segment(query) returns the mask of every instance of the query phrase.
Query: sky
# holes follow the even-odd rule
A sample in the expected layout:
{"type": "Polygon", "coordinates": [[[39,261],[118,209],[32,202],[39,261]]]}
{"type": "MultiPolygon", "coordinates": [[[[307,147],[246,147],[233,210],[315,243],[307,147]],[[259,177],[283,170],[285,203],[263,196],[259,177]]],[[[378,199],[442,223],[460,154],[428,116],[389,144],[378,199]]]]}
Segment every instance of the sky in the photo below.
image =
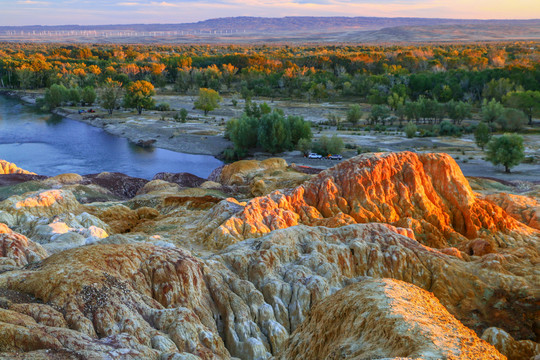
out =
{"type": "Polygon", "coordinates": [[[241,16],[279,17],[286,16],[363,16],[448,18],[479,19],[523,19],[540,18],[540,0],[362,0],[358,1],[348,0],[207,0],[200,1],[188,0],[168,0],[164,1],[138,0],[0,0],[0,26],[39,25],[63,25],[68,24],[89,25],[151,23],[177,23],[194,22],[218,17],[241,16]]]}

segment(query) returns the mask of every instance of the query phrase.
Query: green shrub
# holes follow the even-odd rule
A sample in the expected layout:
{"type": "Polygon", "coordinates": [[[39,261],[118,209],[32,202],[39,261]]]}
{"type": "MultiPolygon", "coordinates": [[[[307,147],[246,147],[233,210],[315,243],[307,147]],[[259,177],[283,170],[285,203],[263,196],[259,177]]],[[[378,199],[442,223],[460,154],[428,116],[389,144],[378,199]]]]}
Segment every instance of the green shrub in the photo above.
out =
{"type": "Polygon", "coordinates": [[[417,126],[414,123],[410,122],[405,126],[404,130],[405,134],[407,137],[408,138],[413,138],[416,134],[417,130],[417,126]]]}
{"type": "Polygon", "coordinates": [[[160,111],[170,111],[170,105],[167,103],[158,103],[155,108],[155,110],[160,111]]]}

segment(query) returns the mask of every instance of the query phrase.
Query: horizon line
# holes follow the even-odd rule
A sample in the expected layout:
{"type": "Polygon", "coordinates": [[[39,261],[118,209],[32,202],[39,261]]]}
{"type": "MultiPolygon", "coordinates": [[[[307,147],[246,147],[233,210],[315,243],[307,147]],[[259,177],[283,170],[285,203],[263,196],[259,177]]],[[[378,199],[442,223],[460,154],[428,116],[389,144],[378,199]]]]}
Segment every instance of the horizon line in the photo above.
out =
{"type": "Polygon", "coordinates": [[[540,18],[529,18],[525,19],[517,18],[488,18],[490,19],[472,18],[432,17],[399,16],[397,17],[386,16],[388,17],[380,16],[284,16],[280,17],[262,16],[231,16],[225,17],[209,18],[202,20],[192,22],[166,23],[121,23],[99,24],[82,25],[80,24],[62,24],[46,25],[42,24],[20,25],[0,25],[0,28],[30,27],[37,26],[45,27],[64,26],[78,26],[82,27],[103,26],[119,26],[142,25],[184,25],[204,23],[208,21],[224,19],[253,18],[256,19],[276,19],[299,18],[322,18],[343,18],[347,19],[364,18],[389,19],[419,19],[442,20],[471,21],[540,21],[540,18]]]}

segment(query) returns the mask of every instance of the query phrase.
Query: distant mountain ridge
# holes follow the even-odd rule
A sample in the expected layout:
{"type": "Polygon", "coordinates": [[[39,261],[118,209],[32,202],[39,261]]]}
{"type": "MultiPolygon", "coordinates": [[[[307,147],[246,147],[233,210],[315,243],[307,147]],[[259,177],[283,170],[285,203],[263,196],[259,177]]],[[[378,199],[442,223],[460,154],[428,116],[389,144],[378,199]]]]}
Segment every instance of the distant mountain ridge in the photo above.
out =
{"type": "Polygon", "coordinates": [[[540,19],[518,20],[490,20],[398,17],[394,18],[376,17],[322,17],[294,16],[278,18],[258,17],[228,17],[211,19],[192,23],[164,24],[116,24],[110,25],[0,26],[0,41],[12,41],[85,43],[168,43],[173,44],[206,43],[347,43],[353,42],[386,43],[430,41],[489,41],[518,40],[540,40],[540,19]]]}
{"type": "Polygon", "coordinates": [[[426,18],[402,17],[322,17],[296,16],[276,18],[262,17],[243,17],[229,17],[217,18],[191,23],[163,24],[122,24],[100,25],[56,25],[48,26],[42,25],[20,26],[0,26],[0,31],[12,30],[17,31],[86,31],[99,30],[103,31],[110,30],[153,31],[178,31],[201,30],[205,31],[225,29],[248,31],[276,31],[280,32],[298,30],[307,31],[355,29],[374,30],[390,27],[405,26],[457,25],[462,24],[478,25],[483,24],[488,25],[535,25],[540,23],[540,19],[518,20],[490,20],[468,19],[426,18]]]}

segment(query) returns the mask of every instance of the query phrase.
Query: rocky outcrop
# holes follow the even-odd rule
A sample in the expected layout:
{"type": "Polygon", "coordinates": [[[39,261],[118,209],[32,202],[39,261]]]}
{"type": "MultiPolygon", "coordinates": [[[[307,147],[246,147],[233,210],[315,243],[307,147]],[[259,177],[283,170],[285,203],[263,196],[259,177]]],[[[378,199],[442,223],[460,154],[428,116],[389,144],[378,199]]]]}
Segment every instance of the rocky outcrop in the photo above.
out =
{"type": "Polygon", "coordinates": [[[3,160],[0,159],[0,175],[11,174],[19,174],[36,175],[35,173],[19,168],[16,164],[3,160]]]}
{"type": "Polygon", "coordinates": [[[137,193],[149,180],[129,176],[121,173],[116,173],[104,172],[99,174],[85,175],[84,179],[90,183],[97,185],[106,189],[118,197],[125,199],[134,197],[137,193]]]}
{"type": "Polygon", "coordinates": [[[486,196],[485,199],[495,204],[505,210],[507,214],[508,214],[520,222],[525,224],[533,228],[540,230],[540,202],[529,197],[505,193],[498,193],[496,194],[491,194],[486,196]]]}
{"type": "Polygon", "coordinates": [[[209,240],[233,243],[243,239],[260,236],[271,231],[300,224],[335,227],[356,223],[379,222],[412,229],[420,242],[436,248],[444,248],[457,245],[468,239],[488,237],[494,246],[507,246],[508,241],[492,234],[516,232],[525,237],[535,231],[507,216],[504,210],[490,202],[478,198],[469,186],[459,167],[451,157],[445,154],[419,154],[405,152],[392,153],[367,154],[353,158],[323,172],[304,184],[289,192],[276,191],[266,196],[252,199],[242,212],[224,223],[209,240]]]}
{"type": "Polygon", "coordinates": [[[293,167],[289,167],[286,161],[280,158],[270,158],[261,161],[253,160],[244,160],[229,164],[224,166],[220,173],[219,177],[215,175],[208,179],[217,178],[226,187],[234,187],[237,191],[249,194],[253,196],[263,196],[277,189],[293,188],[303,183],[312,176],[297,170],[293,167]]]}
{"type": "Polygon", "coordinates": [[[24,235],[14,232],[4,224],[0,223],[0,271],[21,267],[41,260],[47,257],[47,253],[41,246],[26,238],[24,235]]]}
{"type": "MultiPolygon", "coordinates": [[[[466,262],[426,247],[407,237],[399,234],[397,229],[381,224],[358,224],[334,229],[302,226],[275,231],[259,239],[247,240],[205,260],[199,260],[183,250],[146,244],[101,245],[87,246],[53,255],[28,270],[0,274],[0,288],[28,294],[56,310],[54,315],[40,316],[43,331],[34,332],[34,325],[15,324],[24,328],[11,329],[13,323],[0,319],[0,331],[22,332],[29,345],[23,351],[38,350],[52,345],[39,343],[42,333],[48,333],[63,345],[51,348],[80,352],[87,347],[107,344],[118,337],[130,337],[129,345],[123,344],[138,357],[143,353],[151,359],[171,353],[192,353],[203,359],[238,357],[242,359],[266,358],[286,350],[288,336],[301,327],[314,307],[343,287],[370,278],[396,278],[430,290],[450,312],[479,332],[489,325],[506,328],[521,336],[532,331],[534,318],[530,301],[535,287],[523,276],[506,274],[482,260],[466,262]],[[519,293],[524,307],[504,309],[500,292],[519,293]],[[60,325],[62,321],[62,316],[69,329],[60,334],[51,330],[51,320],[60,325]],[[522,317],[506,324],[503,319],[517,318],[519,313],[522,317]]],[[[39,323],[35,314],[48,313],[48,308],[36,308],[35,302],[26,302],[24,307],[7,307],[10,311],[29,316],[39,323]]],[[[423,327],[442,325],[435,318],[421,320],[423,327]]],[[[460,345],[462,351],[476,351],[478,343],[475,339],[471,345],[460,345]]],[[[405,330],[399,335],[397,327],[395,337],[409,338],[405,330]]],[[[443,351],[450,343],[441,342],[439,351],[443,351]]],[[[446,321],[449,315],[445,315],[443,323],[457,323],[455,319],[446,321]]],[[[14,351],[7,346],[0,351],[14,351]]],[[[113,350],[106,346],[104,353],[113,350]]],[[[353,297],[350,306],[355,304],[353,297]]]]}
{"type": "Polygon", "coordinates": [[[276,359],[380,359],[385,358],[460,359],[507,359],[492,346],[478,338],[474,332],[464,326],[451,315],[447,311],[433,295],[413,285],[399,281],[387,279],[367,280],[347,287],[328,297],[313,307],[307,319],[295,331],[289,339],[284,352],[276,359]]]}
{"type": "Polygon", "coordinates": [[[0,228],[0,358],[33,358],[218,359],[311,358],[339,356],[362,358],[405,356],[430,358],[505,358],[462,326],[466,325],[512,360],[538,352],[540,318],[537,314],[540,252],[538,232],[509,216],[505,210],[473,192],[453,161],[443,154],[367,154],[344,162],[315,176],[295,171],[279,160],[226,165],[217,181],[202,182],[198,188],[184,188],[164,180],[147,181],[106,173],[89,177],[69,174],[12,188],[18,192],[0,203],[0,221],[10,226],[0,228]],[[249,193],[260,186],[262,191],[281,189],[246,202],[249,193]],[[90,199],[103,196],[104,202],[82,204],[90,199]],[[238,184],[226,184],[238,175],[238,184]],[[116,196],[95,182],[115,192],[116,196]]]}
{"type": "Polygon", "coordinates": [[[163,180],[168,182],[177,184],[181,187],[198,187],[202,184],[207,181],[207,180],[192,174],[183,172],[181,173],[170,173],[162,172],[155,175],[151,180],[163,180]]]}
{"type": "Polygon", "coordinates": [[[9,310],[0,310],[0,332],[7,341],[0,341],[0,351],[5,352],[51,349],[56,352],[68,351],[80,357],[111,358],[116,353],[128,359],[162,359],[189,353],[201,359],[226,359],[230,357],[219,336],[215,320],[216,312],[205,281],[202,263],[185,251],[148,245],[99,245],[70,250],[49,257],[33,269],[15,273],[0,274],[0,286],[11,291],[29,294],[47,304],[26,303],[16,305],[9,301],[4,301],[9,310]]]}
{"type": "Polygon", "coordinates": [[[482,339],[483,339],[491,344],[499,351],[507,356],[509,360],[532,359],[537,355],[540,356],[540,344],[529,340],[523,340],[517,341],[509,334],[503,330],[493,327],[486,329],[482,335],[482,339]]]}

